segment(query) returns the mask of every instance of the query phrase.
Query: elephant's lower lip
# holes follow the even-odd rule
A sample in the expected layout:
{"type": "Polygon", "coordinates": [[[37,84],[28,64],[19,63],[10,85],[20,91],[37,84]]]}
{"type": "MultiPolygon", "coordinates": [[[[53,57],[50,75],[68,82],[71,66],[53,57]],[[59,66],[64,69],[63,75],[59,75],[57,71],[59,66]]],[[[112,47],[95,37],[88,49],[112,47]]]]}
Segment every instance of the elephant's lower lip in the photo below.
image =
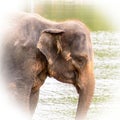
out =
{"type": "Polygon", "coordinates": [[[60,80],[59,78],[59,81],[64,83],[73,84],[74,83],[72,79],[64,79],[60,80]]]}
{"type": "Polygon", "coordinates": [[[74,79],[75,77],[75,73],[73,72],[69,72],[64,74],[65,78],[70,79],[74,79]]]}
{"type": "Polygon", "coordinates": [[[69,78],[63,77],[65,76],[59,77],[55,76],[54,78],[59,81],[64,83],[73,84],[74,82],[74,80],[69,78]]]}

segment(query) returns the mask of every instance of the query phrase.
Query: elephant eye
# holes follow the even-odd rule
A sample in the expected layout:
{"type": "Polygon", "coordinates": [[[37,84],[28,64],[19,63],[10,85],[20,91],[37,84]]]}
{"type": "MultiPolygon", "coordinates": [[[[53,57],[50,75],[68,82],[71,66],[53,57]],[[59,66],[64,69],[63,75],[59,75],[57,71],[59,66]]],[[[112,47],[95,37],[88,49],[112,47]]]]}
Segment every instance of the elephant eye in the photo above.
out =
{"type": "Polygon", "coordinates": [[[74,59],[80,66],[84,66],[85,65],[87,61],[85,57],[81,56],[79,57],[74,57],[74,59]]]}
{"type": "Polygon", "coordinates": [[[80,57],[76,59],[77,61],[80,65],[80,66],[84,65],[85,59],[82,57],[80,57]]]}
{"type": "Polygon", "coordinates": [[[82,63],[84,60],[84,58],[83,57],[79,57],[78,59],[77,57],[77,61],[82,63]]]}

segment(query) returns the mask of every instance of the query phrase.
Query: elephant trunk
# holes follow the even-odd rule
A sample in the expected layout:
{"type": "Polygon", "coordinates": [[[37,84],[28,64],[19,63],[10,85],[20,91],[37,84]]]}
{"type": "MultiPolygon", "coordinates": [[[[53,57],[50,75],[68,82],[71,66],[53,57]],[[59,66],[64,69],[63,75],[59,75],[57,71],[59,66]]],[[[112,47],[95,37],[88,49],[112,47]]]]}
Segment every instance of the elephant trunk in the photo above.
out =
{"type": "Polygon", "coordinates": [[[95,84],[93,70],[93,64],[92,62],[88,62],[85,68],[85,70],[84,68],[81,72],[80,70],[80,74],[77,83],[78,81],[77,86],[78,87],[76,87],[79,94],[78,106],[76,116],[76,120],[84,120],[86,119],[86,115],[90,105],[94,92],[94,88],[95,84]]]}

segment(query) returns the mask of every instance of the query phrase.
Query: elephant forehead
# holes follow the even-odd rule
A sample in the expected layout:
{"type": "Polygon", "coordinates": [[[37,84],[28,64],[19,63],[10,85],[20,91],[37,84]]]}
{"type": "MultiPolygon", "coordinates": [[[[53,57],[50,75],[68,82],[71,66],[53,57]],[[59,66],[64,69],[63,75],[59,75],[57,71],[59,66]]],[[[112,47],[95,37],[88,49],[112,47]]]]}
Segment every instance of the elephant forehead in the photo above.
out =
{"type": "Polygon", "coordinates": [[[86,46],[86,44],[87,38],[85,33],[78,31],[80,32],[72,31],[68,31],[65,35],[62,40],[64,41],[62,41],[63,47],[67,47],[73,49],[78,49],[79,51],[80,48],[83,49],[81,48],[86,46]]]}
{"type": "Polygon", "coordinates": [[[76,56],[80,56],[78,55],[82,56],[87,55],[88,51],[88,49],[87,45],[86,40],[81,42],[82,41],[76,40],[78,41],[74,41],[70,49],[71,53],[72,54],[76,56]]]}
{"type": "Polygon", "coordinates": [[[67,58],[68,57],[69,59],[69,56],[79,57],[82,56],[87,56],[88,54],[88,44],[89,40],[88,42],[86,35],[83,33],[81,33],[77,32],[79,33],[71,34],[71,37],[67,39],[67,38],[66,36],[67,41],[66,39],[64,43],[63,41],[63,53],[67,53],[65,54],[63,55],[67,58]]]}

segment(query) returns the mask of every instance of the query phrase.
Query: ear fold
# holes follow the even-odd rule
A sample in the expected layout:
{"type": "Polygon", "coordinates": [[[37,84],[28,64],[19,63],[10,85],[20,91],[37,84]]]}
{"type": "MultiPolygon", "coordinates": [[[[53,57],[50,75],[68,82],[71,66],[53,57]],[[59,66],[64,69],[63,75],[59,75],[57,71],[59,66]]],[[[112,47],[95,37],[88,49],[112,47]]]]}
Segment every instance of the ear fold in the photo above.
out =
{"type": "Polygon", "coordinates": [[[41,34],[41,35],[37,44],[37,48],[45,55],[50,65],[51,64],[53,63],[55,58],[56,58],[57,54],[61,52],[62,50],[61,39],[62,35],[64,32],[63,30],[59,29],[48,29],[44,30],[41,34]]]}
{"type": "Polygon", "coordinates": [[[62,35],[60,34],[64,33],[64,31],[60,29],[45,29],[45,31],[44,29],[42,33],[47,33],[55,35],[62,35]]]}

